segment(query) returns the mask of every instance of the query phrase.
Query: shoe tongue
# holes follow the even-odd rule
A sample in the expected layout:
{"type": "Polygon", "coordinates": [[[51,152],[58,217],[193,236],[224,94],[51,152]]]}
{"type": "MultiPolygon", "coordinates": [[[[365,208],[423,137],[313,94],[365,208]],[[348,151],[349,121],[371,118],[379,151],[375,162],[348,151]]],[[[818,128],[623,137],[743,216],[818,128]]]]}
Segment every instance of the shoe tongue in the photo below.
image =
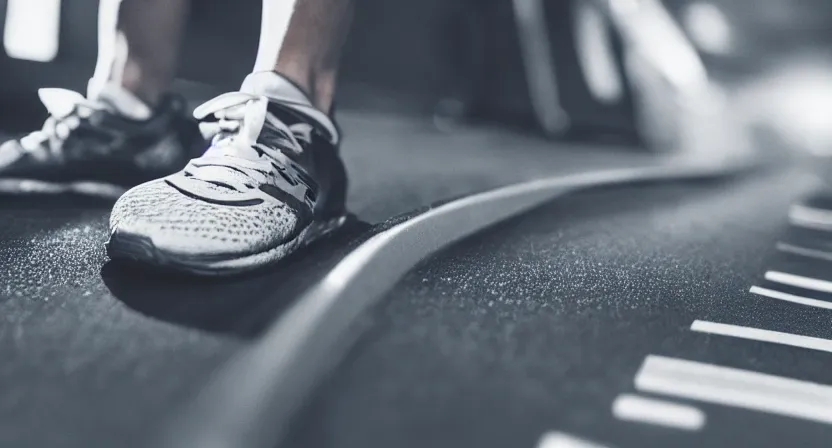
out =
{"type": "Polygon", "coordinates": [[[153,112],[152,108],[132,93],[124,88],[116,84],[107,84],[99,91],[95,97],[90,99],[100,103],[109,111],[129,119],[138,120],[146,120],[152,117],[153,112]]]}
{"type": "Polygon", "coordinates": [[[305,121],[319,130],[335,145],[339,142],[340,136],[337,128],[331,118],[325,113],[317,109],[311,102],[306,94],[292,82],[275,72],[255,72],[246,77],[241,87],[240,91],[251,95],[268,97],[275,104],[290,112],[303,116],[305,121]]]}

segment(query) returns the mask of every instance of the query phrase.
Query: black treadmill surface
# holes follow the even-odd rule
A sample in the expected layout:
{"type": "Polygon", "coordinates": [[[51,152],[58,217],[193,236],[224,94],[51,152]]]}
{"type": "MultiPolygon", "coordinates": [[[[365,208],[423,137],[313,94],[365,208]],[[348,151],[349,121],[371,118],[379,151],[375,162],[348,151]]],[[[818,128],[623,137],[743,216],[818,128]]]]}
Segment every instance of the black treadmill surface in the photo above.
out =
{"type": "MultiPolygon", "coordinates": [[[[774,245],[785,231],[788,206],[811,190],[812,179],[796,169],[777,171],[716,181],[676,182],[602,189],[573,194],[454,245],[413,270],[369,316],[372,327],[298,418],[289,442],[296,446],[534,446],[546,431],[565,431],[615,446],[713,445],[717,442],[750,442],[761,446],[815,444],[832,436],[824,425],[701,404],[709,419],[704,431],[692,433],[616,421],[609,407],[616,394],[633,391],[633,376],[647,354],[659,354],[829,383],[822,353],[691,333],[688,328],[695,318],[832,338],[827,311],[762,300],[747,293],[774,257],[774,245]]],[[[251,340],[295,297],[322,276],[354,243],[361,227],[313,247],[274,269],[235,279],[197,280],[108,264],[104,253],[109,203],[62,197],[58,198],[2,198],[0,238],[0,355],[0,387],[0,446],[29,447],[133,446],[175,413],[199,390],[210,373],[251,340]]],[[[429,123],[347,114],[343,123],[349,137],[343,152],[353,179],[351,208],[365,221],[376,222],[444,199],[543,176],[653,163],[647,156],[634,151],[558,145],[489,129],[458,129],[453,135],[439,133],[429,123]]]]}

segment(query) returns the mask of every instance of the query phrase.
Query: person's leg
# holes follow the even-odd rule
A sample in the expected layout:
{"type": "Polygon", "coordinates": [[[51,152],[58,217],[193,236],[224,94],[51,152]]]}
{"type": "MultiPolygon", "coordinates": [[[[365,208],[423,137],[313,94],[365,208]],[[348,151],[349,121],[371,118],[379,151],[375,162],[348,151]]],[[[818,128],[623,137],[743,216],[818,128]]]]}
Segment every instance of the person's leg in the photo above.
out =
{"type": "Polygon", "coordinates": [[[338,152],[340,136],[331,116],[339,60],[352,13],[352,0],[263,0],[261,37],[253,72],[247,76],[238,92],[226,93],[198,107],[194,113],[213,136],[212,147],[180,173],[136,187],[118,200],[111,215],[111,237],[107,247],[110,258],[135,260],[200,274],[240,272],[282,259],[300,247],[337,228],[345,221],[346,174],[338,152]]]}
{"type": "Polygon", "coordinates": [[[352,19],[353,9],[353,0],[263,0],[260,41],[254,71],[276,71],[293,81],[305,91],[314,105],[324,112],[329,112],[333,100],[341,52],[352,19]]]}
{"type": "Polygon", "coordinates": [[[205,145],[195,122],[186,118],[183,101],[166,94],[175,72],[175,60],[189,0],[102,0],[99,11],[99,54],[95,72],[88,85],[87,96],[63,89],[41,89],[39,94],[50,115],[42,128],[20,139],[7,141],[0,148],[0,191],[53,193],[71,191],[116,197],[132,186],[172,173],[182,168],[188,160],[200,154],[205,145]]]}
{"type": "Polygon", "coordinates": [[[170,89],[177,67],[177,60],[190,0],[103,0],[100,4],[99,14],[98,59],[90,85],[90,94],[94,95],[108,83],[118,84],[150,106],[155,106],[170,89]]]}

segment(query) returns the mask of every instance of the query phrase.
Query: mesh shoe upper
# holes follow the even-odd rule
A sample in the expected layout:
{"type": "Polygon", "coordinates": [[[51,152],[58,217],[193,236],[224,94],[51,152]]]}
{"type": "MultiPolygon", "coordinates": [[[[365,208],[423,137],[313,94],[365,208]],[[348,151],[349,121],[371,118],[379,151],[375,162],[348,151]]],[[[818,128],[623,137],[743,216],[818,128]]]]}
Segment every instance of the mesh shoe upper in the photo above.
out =
{"type": "MultiPolygon", "coordinates": [[[[290,239],[298,227],[298,214],[284,204],[274,201],[232,206],[201,200],[176,189],[165,179],[159,179],[130,190],[118,200],[111,214],[110,228],[125,232],[150,238],[157,248],[174,252],[180,255],[207,257],[223,254],[256,252],[261,248],[273,247],[290,239]]],[[[205,187],[219,190],[223,187],[205,187]]]]}

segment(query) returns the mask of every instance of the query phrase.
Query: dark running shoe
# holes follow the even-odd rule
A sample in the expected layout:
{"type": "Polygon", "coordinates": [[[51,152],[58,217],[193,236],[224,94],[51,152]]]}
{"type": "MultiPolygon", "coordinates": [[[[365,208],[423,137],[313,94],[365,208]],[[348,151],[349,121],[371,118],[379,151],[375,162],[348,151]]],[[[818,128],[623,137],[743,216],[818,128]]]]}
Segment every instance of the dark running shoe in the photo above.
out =
{"type": "Polygon", "coordinates": [[[195,112],[204,134],[213,135],[211,147],[200,157],[193,160],[180,172],[133,188],[117,201],[111,215],[108,254],[112,259],[127,259],[198,274],[213,275],[236,273],[279,261],[300,247],[339,227],[345,220],[346,174],[338,153],[339,133],[330,117],[314,108],[304,94],[287,80],[271,72],[249,74],[240,91],[223,94],[198,107],[195,112]]]}
{"type": "Polygon", "coordinates": [[[76,92],[62,89],[40,89],[39,95],[50,114],[42,129],[19,139],[11,140],[0,145],[0,193],[77,193],[116,198],[135,185],[176,172],[208,146],[200,133],[196,122],[186,115],[183,101],[175,96],[168,97],[155,110],[151,110],[128,92],[116,86],[108,86],[93,101],[76,92]],[[130,108],[146,109],[143,119],[130,118],[124,111],[130,108]]]}

